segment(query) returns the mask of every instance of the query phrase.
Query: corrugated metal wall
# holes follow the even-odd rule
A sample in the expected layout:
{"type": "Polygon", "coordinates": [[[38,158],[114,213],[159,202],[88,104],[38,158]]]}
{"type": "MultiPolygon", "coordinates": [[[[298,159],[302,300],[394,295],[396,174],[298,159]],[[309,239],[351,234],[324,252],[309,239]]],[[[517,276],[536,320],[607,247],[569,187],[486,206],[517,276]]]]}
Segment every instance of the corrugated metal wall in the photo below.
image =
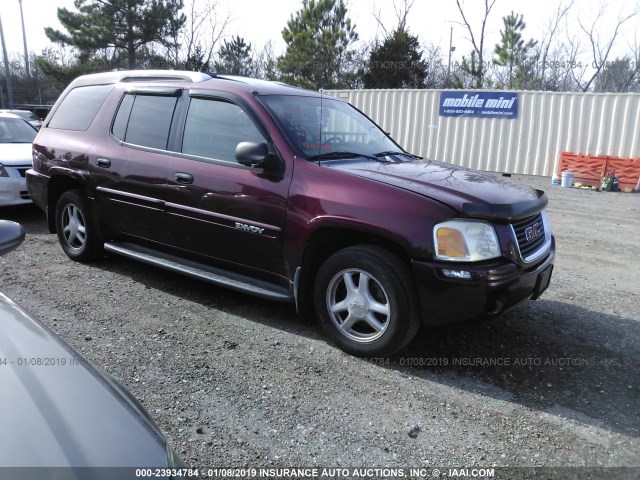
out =
{"type": "Polygon", "coordinates": [[[429,158],[486,171],[551,176],[559,162],[561,152],[565,151],[577,154],[610,155],[625,158],[640,158],[640,94],[608,94],[519,91],[519,110],[517,120],[439,116],[439,104],[440,90],[330,90],[324,92],[349,102],[372,118],[408,151],[429,158]]]}

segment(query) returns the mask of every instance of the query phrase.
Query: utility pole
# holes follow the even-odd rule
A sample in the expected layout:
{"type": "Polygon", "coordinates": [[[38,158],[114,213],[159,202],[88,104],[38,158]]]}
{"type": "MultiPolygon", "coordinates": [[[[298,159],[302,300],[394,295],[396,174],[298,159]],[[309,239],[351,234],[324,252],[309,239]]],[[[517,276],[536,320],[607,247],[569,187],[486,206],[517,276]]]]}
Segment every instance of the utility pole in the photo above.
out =
{"type": "Polygon", "coordinates": [[[453,26],[451,26],[450,29],[450,41],[449,45],[448,66],[446,83],[446,87],[449,88],[450,86],[450,78],[451,64],[451,60],[452,52],[456,49],[452,45],[453,26]]]}
{"type": "Polygon", "coordinates": [[[0,37],[3,54],[3,63],[4,61],[6,79],[7,87],[8,101],[9,109],[14,109],[13,94],[13,90],[9,64],[6,47],[2,25],[1,16],[0,17],[0,37]]]}
{"type": "Polygon", "coordinates": [[[18,0],[20,7],[21,20],[23,37],[24,53],[25,60],[26,74],[28,78],[30,77],[29,58],[28,53],[26,35],[24,21],[22,2],[22,0],[18,0]]]}

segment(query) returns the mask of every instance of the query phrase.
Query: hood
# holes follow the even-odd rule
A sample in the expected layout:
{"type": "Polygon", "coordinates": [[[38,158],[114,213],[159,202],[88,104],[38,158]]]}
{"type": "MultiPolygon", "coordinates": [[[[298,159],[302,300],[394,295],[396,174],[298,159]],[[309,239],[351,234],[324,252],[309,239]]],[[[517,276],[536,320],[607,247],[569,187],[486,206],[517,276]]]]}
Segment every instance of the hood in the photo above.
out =
{"type": "Polygon", "coordinates": [[[0,467],[112,467],[167,466],[166,442],[149,416],[135,399],[111,378],[96,369],[37,320],[30,316],[5,296],[0,293],[0,392],[0,431],[0,467]]]}
{"type": "Polygon", "coordinates": [[[353,160],[325,161],[320,165],[391,185],[423,195],[443,203],[457,210],[461,215],[470,217],[510,221],[530,215],[543,209],[547,202],[546,196],[543,192],[509,182],[490,174],[431,160],[393,161],[394,157],[386,157],[392,161],[380,162],[369,160],[353,160]]]}
{"type": "Polygon", "coordinates": [[[0,143],[0,163],[9,166],[18,165],[32,164],[32,143],[0,143]]]}

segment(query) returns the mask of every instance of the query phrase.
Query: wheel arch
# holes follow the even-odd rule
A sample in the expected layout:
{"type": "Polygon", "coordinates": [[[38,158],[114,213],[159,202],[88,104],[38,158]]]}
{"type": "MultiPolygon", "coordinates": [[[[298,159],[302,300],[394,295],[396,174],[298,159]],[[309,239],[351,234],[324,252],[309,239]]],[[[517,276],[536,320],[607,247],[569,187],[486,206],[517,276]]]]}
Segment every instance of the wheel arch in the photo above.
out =
{"type": "Polygon", "coordinates": [[[50,233],[56,233],[55,214],[58,200],[63,193],[69,190],[76,189],[82,189],[86,184],[85,179],[75,172],[65,170],[62,172],[51,172],[51,177],[49,183],[47,195],[47,218],[48,228],[50,233]]]}
{"type": "Polygon", "coordinates": [[[351,226],[337,225],[328,225],[317,228],[307,240],[302,260],[298,289],[298,304],[300,311],[306,314],[310,314],[313,307],[313,287],[317,271],[324,261],[335,253],[345,248],[357,245],[374,245],[388,250],[409,266],[411,257],[406,245],[399,239],[351,226]]]}

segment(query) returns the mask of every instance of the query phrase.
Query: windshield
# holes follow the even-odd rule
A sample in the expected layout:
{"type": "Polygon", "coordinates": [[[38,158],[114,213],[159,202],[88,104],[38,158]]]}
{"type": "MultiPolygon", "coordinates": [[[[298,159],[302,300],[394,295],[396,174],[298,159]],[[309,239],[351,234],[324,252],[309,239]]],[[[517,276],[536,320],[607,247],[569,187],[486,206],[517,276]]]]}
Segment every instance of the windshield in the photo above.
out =
{"type": "Polygon", "coordinates": [[[261,97],[261,100],[280,125],[291,144],[306,158],[311,159],[323,157],[328,158],[344,157],[359,155],[371,157],[382,152],[397,152],[403,150],[385,134],[381,129],[357,110],[346,103],[330,97],[270,95],[261,97]]]}
{"type": "Polygon", "coordinates": [[[19,118],[0,117],[0,143],[32,143],[36,135],[37,131],[25,121],[19,118]]]}
{"type": "Polygon", "coordinates": [[[10,113],[12,113],[26,120],[38,120],[38,118],[36,115],[29,111],[14,111],[10,113]]]}

